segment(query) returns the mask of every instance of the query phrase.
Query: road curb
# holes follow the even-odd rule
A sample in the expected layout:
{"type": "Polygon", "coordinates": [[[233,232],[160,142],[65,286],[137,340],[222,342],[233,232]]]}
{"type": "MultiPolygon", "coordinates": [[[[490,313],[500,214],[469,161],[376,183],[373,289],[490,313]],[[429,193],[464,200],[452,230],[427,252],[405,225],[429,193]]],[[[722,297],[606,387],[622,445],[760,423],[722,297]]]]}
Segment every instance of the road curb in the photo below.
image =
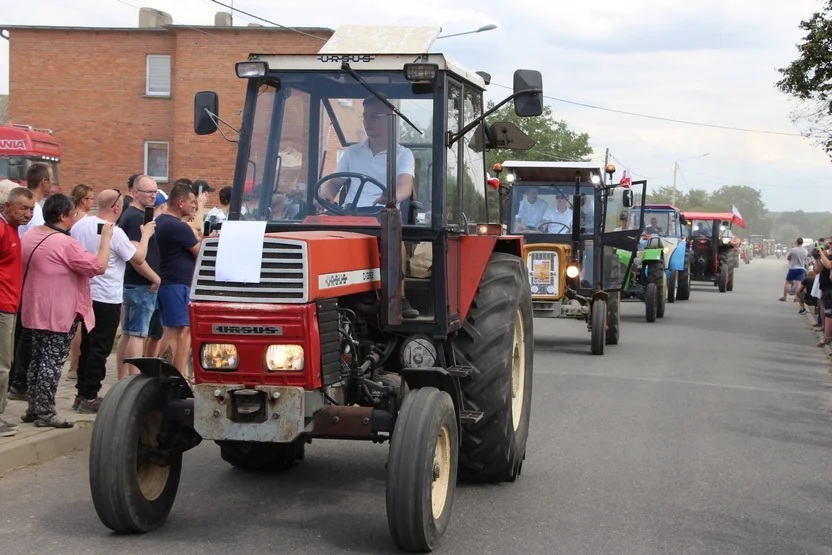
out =
{"type": "Polygon", "coordinates": [[[14,470],[34,464],[39,464],[65,455],[74,451],[88,448],[91,438],[94,420],[77,420],[73,428],[65,429],[43,428],[41,433],[18,439],[11,438],[0,444],[0,476],[14,470]]]}

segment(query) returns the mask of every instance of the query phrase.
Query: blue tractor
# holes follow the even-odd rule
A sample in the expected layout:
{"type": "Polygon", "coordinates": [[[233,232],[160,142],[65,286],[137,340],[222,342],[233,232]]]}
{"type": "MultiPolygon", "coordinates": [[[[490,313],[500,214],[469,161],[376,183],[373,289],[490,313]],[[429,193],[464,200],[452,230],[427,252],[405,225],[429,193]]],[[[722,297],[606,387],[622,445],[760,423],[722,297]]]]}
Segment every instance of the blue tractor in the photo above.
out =
{"type": "MultiPolygon", "coordinates": [[[[640,248],[644,249],[649,238],[658,238],[664,254],[664,264],[667,281],[667,302],[672,303],[678,300],[689,300],[691,288],[691,257],[689,243],[686,239],[688,234],[687,223],[683,213],[674,206],[665,204],[645,204],[643,212],[643,229],[640,248]]],[[[632,217],[637,217],[640,211],[633,207],[632,217]]],[[[636,227],[637,222],[631,222],[630,227],[636,227]]]]}

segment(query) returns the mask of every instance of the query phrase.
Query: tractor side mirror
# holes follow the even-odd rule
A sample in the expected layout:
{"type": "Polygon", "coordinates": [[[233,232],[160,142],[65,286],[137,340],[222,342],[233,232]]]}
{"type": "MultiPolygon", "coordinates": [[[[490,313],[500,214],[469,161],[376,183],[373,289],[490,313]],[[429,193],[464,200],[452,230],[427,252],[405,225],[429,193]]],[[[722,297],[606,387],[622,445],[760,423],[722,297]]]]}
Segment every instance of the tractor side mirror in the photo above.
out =
{"type": "Polygon", "coordinates": [[[543,89],[542,74],[536,70],[529,70],[517,69],[514,74],[513,90],[515,95],[514,102],[515,113],[520,117],[532,117],[541,115],[543,111],[543,89]]]}
{"type": "Polygon", "coordinates": [[[208,135],[214,133],[218,128],[216,117],[219,111],[219,101],[217,93],[213,91],[200,91],[195,94],[194,101],[194,132],[198,135],[208,135]]]}
{"type": "Polygon", "coordinates": [[[680,214],[680,223],[682,226],[686,226],[688,225],[688,221],[687,220],[683,214],[680,214]]]}
{"type": "Polygon", "coordinates": [[[625,189],[623,192],[623,206],[627,208],[632,207],[634,202],[634,197],[632,189],[625,189]]]}

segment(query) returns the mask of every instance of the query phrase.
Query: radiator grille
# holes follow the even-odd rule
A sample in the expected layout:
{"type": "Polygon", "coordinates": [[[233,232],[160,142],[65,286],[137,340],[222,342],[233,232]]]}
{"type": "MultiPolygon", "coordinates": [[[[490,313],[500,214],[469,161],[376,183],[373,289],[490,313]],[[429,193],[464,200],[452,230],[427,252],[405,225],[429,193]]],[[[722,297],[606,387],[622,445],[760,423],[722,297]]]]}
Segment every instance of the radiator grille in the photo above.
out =
{"type": "Polygon", "coordinates": [[[533,251],[528,254],[527,259],[527,266],[531,288],[532,295],[557,295],[559,291],[559,260],[558,253],[553,251],[533,251]]]}
{"type": "Polygon", "coordinates": [[[281,303],[308,303],[308,267],[307,244],[302,241],[266,237],[263,242],[263,256],[260,273],[260,283],[226,282],[216,280],[216,260],[219,238],[208,238],[204,240],[202,249],[198,258],[192,282],[190,300],[240,302],[281,303]]]}

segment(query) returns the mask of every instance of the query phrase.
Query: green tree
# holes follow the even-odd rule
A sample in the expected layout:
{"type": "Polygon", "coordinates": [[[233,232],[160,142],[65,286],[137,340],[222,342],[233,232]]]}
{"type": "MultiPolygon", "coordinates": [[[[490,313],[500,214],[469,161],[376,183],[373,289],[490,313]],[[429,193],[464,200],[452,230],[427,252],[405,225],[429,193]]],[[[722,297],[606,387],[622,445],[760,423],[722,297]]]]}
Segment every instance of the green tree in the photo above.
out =
{"type": "MultiPolygon", "coordinates": [[[[591,137],[586,133],[579,133],[570,129],[567,122],[555,120],[551,106],[544,106],[543,113],[539,116],[522,118],[516,115],[512,103],[508,103],[486,119],[488,124],[503,122],[513,123],[537,143],[532,149],[526,151],[518,150],[493,150],[488,152],[486,158],[487,167],[490,172],[494,164],[508,159],[521,160],[562,161],[588,161],[594,152],[589,143],[591,137]]],[[[489,101],[486,110],[493,109],[494,103],[489,101]]]]}
{"type": "Polygon", "coordinates": [[[793,97],[801,102],[802,110],[793,113],[793,119],[809,121],[810,127],[805,134],[824,147],[827,153],[832,155],[832,107],[830,103],[832,91],[832,0],[827,0],[823,8],[808,19],[800,22],[799,28],[806,32],[802,43],[798,45],[799,57],[787,66],[778,70],[783,77],[775,85],[780,91],[793,97]]]}

